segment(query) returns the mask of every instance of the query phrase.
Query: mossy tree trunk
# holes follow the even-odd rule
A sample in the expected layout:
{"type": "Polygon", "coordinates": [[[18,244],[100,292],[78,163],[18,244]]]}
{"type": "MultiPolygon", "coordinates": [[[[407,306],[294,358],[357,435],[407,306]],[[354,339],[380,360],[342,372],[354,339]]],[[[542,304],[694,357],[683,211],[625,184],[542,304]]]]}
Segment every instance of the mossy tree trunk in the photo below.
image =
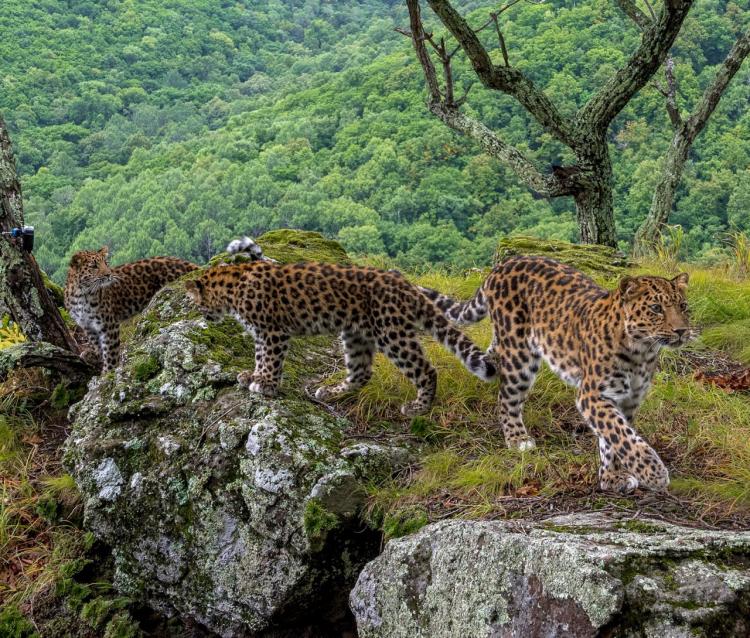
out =
{"type": "MultiPolygon", "coordinates": [[[[666,107],[674,130],[672,142],[665,159],[661,175],[656,187],[648,215],[636,233],[635,242],[635,253],[641,255],[650,253],[659,237],[661,229],[667,224],[673,207],[676,192],[693,143],[703,129],[719,102],[724,92],[750,52],[750,30],[746,30],[737,40],[720,66],[713,80],[705,90],[698,104],[687,119],[683,119],[679,112],[676,101],[676,86],[671,59],[667,61],[666,70],[667,87],[661,91],[666,97],[666,107]]],[[[649,19],[645,14],[640,14],[638,18],[634,18],[639,25],[647,24],[649,19]]]]}
{"type": "MultiPolygon", "coordinates": [[[[419,0],[406,0],[410,18],[410,30],[404,33],[410,36],[425,77],[429,93],[428,109],[450,127],[477,141],[485,151],[505,164],[537,195],[549,198],[572,196],[576,205],[581,242],[616,246],[616,239],[612,197],[612,168],[605,136],[611,122],[632,98],[651,78],[665,59],[692,4],[692,0],[666,0],[660,13],[644,27],[640,45],[629,59],[575,115],[565,118],[548,97],[520,70],[510,65],[508,52],[497,16],[515,3],[510,2],[497,12],[489,14],[489,21],[473,29],[448,0],[428,0],[428,4],[458,44],[457,48],[426,32],[423,25],[419,0]],[[497,133],[459,110],[467,96],[455,99],[451,60],[458,51],[464,52],[483,86],[512,96],[550,134],[573,151],[577,164],[563,167],[552,166],[546,171],[540,170],[518,150],[504,142],[497,133]],[[494,63],[478,34],[486,28],[496,33],[503,60],[501,64],[494,63]],[[428,48],[428,43],[442,65],[443,81],[439,79],[428,48]]],[[[631,0],[617,0],[622,6],[637,11],[631,0]]]]}
{"type": "MultiPolygon", "coordinates": [[[[44,341],[75,353],[80,351],[66,326],[57,307],[52,301],[44,285],[42,275],[32,254],[21,249],[20,242],[4,234],[0,239],[0,314],[8,314],[29,341],[44,341]]],[[[0,232],[6,232],[15,227],[22,227],[24,223],[21,188],[17,176],[10,138],[4,120],[0,116],[0,232]]]]}

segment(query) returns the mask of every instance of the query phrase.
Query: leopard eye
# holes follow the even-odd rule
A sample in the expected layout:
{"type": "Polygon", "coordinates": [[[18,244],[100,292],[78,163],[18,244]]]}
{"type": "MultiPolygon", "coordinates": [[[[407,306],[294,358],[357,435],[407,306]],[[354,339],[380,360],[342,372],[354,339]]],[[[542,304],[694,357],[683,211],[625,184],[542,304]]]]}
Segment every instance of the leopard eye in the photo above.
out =
{"type": "Polygon", "coordinates": [[[649,306],[649,307],[651,311],[657,314],[662,314],[663,310],[663,308],[661,304],[653,304],[649,306]]]}
{"type": "Polygon", "coordinates": [[[688,306],[687,302],[683,301],[680,304],[680,310],[683,312],[687,312],[688,308],[688,306]]]}

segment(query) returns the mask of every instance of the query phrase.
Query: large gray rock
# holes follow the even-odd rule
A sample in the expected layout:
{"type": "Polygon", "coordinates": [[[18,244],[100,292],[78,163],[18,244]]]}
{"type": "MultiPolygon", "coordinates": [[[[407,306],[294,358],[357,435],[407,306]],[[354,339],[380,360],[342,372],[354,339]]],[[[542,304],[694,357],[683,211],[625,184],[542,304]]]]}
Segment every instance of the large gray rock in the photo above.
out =
{"type": "Polygon", "coordinates": [[[743,637],[750,636],[750,532],[719,532],[678,527],[655,521],[619,520],[594,514],[560,517],[529,526],[500,522],[449,521],[430,525],[412,536],[391,541],[380,556],[365,566],[349,599],[356,618],[360,638],[388,637],[473,638],[534,638],[610,636],[676,638],[700,636],[743,637]]]}
{"type": "Polygon", "coordinates": [[[75,423],[67,444],[66,461],[84,497],[86,525],[113,550],[116,573],[115,584],[120,591],[163,612],[195,621],[222,635],[298,635],[308,625],[335,626],[360,568],[379,551],[379,536],[363,527],[357,515],[365,498],[364,481],[387,475],[407,458],[404,450],[343,439],[346,423],[305,400],[302,386],[326,358],[330,340],[297,342],[289,359],[281,399],[258,398],[236,384],[236,372],[253,365],[252,343],[232,320],[218,325],[207,324],[187,302],[181,282],[160,291],[127,337],[121,368],[91,382],[86,398],[74,409],[75,423]]]}

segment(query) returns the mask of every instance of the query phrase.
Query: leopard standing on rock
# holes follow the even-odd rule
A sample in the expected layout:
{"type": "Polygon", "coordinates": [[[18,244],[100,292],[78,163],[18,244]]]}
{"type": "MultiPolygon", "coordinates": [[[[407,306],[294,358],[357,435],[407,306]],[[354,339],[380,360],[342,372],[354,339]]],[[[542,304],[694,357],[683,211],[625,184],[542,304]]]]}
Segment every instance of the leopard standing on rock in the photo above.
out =
{"type": "Polygon", "coordinates": [[[119,354],[119,326],[121,322],[131,317],[144,308],[160,288],[199,267],[187,261],[172,257],[155,257],[111,268],[107,262],[108,249],[104,247],[98,251],[79,251],[72,256],[64,291],[64,305],[77,324],[87,332],[93,345],[98,348],[105,373],[112,370],[117,366],[119,354]]]}
{"type": "Polygon", "coordinates": [[[571,267],[543,257],[520,256],[514,257],[495,267],[472,299],[463,303],[429,289],[422,289],[451,320],[460,323],[476,322],[489,315],[492,321],[494,336],[490,350],[496,353],[502,385],[499,394],[500,419],[507,445],[523,450],[535,446],[523,423],[522,410],[543,358],[560,378],[578,388],[576,407],[598,439],[601,463],[599,475],[601,489],[628,492],[640,486],[651,489],[663,489],[669,485],[669,474],[659,456],[633,428],[635,413],[646,394],[657,366],[658,352],[664,346],[680,346],[695,335],[689,322],[685,294],[689,276],[683,273],[670,280],[654,276],[623,277],[616,291],[605,290],[584,274],[571,267]]]}
{"type": "MultiPolygon", "coordinates": [[[[425,329],[459,358],[469,371],[486,381],[495,377],[496,371],[490,357],[479,349],[447,320],[433,302],[399,273],[367,267],[338,265],[312,262],[282,265],[265,260],[255,253],[255,262],[211,267],[197,279],[186,282],[186,291],[207,319],[218,320],[225,315],[233,316],[253,334],[255,342],[255,370],[241,373],[237,380],[251,391],[271,396],[277,392],[290,337],[298,335],[340,334],[344,346],[347,376],[343,383],[317,388],[316,397],[324,401],[361,387],[371,379],[374,352],[379,348],[417,387],[417,399],[401,407],[403,415],[417,415],[429,409],[436,393],[437,373],[424,355],[417,334],[420,329],[425,329]]],[[[241,241],[230,243],[229,252],[247,251],[241,241]]]]}

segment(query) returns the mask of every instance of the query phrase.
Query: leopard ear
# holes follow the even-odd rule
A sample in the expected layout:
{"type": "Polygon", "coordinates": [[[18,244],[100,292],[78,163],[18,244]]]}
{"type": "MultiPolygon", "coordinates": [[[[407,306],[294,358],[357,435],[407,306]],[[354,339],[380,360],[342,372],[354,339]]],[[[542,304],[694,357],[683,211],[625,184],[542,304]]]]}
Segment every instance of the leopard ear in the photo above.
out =
{"type": "Polygon", "coordinates": [[[108,257],[109,252],[109,248],[105,245],[98,251],[105,259],[108,257]]]}
{"type": "Polygon", "coordinates": [[[675,288],[681,291],[685,290],[687,288],[689,277],[688,273],[683,272],[674,277],[671,281],[675,288]]]}
{"type": "Polygon", "coordinates": [[[77,252],[72,255],[69,266],[71,267],[75,267],[79,265],[82,261],[80,252],[77,252]]]}
{"type": "Polygon", "coordinates": [[[637,278],[628,276],[624,276],[619,283],[619,292],[624,300],[629,301],[637,297],[640,292],[641,284],[637,278]]]}

